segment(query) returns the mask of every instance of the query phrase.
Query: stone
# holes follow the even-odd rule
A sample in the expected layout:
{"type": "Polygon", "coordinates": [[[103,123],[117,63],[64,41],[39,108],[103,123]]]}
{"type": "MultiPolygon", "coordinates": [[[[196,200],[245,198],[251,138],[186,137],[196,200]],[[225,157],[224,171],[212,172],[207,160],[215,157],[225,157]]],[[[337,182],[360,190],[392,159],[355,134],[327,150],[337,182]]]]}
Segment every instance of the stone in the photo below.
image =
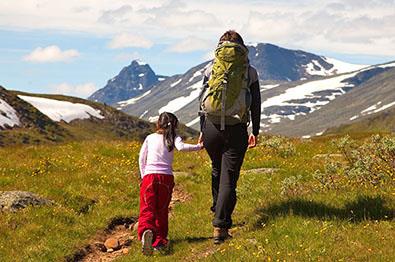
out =
{"type": "Polygon", "coordinates": [[[33,193],[24,191],[0,191],[0,211],[9,211],[14,212],[27,207],[28,206],[34,206],[49,205],[53,204],[53,202],[44,198],[41,197],[33,193]]]}
{"type": "Polygon", "coordinates": [[[138,222],[137,222],[133,225],[132,230],[136,232],[137,232],[138,228],[138,222]]]}
{"type": "Polygon", "coordinates": [[[123,254],[128,254],[129,252],[130,251],[126,248],[122,249],[122,251],[123,254]]]}
{"type": "Polygon", "coordinates": [[[96,248],[102,252],[106,252],[107,250],[106,246],[102,243],[98,242],[96,243],[95,244],[96,248]]]}
{"type": "Polygon", "coordinates": [[[110,249],[115,250],[120,248],[120,245],[118,239],[114,238],[108,238],[104,243],[104,244],[107,249],[107,251],[110,249]]]}

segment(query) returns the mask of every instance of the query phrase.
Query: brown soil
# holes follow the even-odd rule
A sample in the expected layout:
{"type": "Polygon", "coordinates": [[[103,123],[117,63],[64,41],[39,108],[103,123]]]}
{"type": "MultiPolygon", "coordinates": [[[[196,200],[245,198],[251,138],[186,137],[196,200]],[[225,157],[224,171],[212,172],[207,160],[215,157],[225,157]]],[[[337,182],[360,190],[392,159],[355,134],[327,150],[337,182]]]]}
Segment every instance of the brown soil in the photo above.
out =
{"type": "MultiPolygon", "coordinates": [[[[86,246],[80,249],[70,256],[66,257],[66,261],[102,262],[112,261],[119,257],[129,253],[132,242],[137,241],[137,236],[135,229],[137,226],[137,218],[131,217],[115,217],[109,224],[107,228],[97,233],[95,237],[92,238],[86,246]],[[118,239],[119,247],[114,250],[107,250],[103,242],[110,238],[118,239]]],[[[177,203],[182,203],[187,201],[192,197],[181,188],[176,186],[173,191],[172,199],[169,206],[170,216],[171,218],[172,213],[171,211],[177,203]]]]}

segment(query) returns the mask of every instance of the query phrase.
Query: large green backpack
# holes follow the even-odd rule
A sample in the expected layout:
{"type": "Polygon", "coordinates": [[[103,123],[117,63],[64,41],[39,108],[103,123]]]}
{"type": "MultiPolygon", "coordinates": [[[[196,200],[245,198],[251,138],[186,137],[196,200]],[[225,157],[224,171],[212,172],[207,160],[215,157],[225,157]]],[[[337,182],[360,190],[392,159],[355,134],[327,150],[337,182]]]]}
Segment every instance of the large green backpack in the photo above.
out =
{"type": "Polygon", "coordinates": [[[212,70],[206,89],[203,94],[201,101],[201,107],[204,113],[213,119],[219,120],[221,126],[221,130],[225,130],[225,125],[231,123],[244,122],[248,122],[249,118],[249,109],[251,102],[251,97],[248,85],[249,79],[248,75],[249,71],[248,50],[247,48],[236,43],[230,42],[224,42],[219,45],[215,51],[215,58],[213,63],[212,70]]]}

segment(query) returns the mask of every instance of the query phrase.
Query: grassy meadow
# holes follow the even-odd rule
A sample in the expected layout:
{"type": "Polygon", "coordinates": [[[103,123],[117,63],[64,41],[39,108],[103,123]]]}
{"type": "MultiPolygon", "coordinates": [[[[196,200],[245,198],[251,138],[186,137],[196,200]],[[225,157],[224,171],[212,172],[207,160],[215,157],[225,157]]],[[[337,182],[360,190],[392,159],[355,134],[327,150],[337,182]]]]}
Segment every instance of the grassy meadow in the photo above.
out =
{"type": "MultiPolygon", "coordinates": [[[[357,150],[365,138],[359,137],[355,146],[340,138],[336,145],[332,141],[339,138],[319,138],[311,140],[288,139],[275,137],[261,137],[259,146],[248,151],[238,185],[238,201],[234,215],[233,238],[218,247],[212,244],[210,170],[210,162],[205,151],[189,153],[176,153],[174,171],[188,172],[188,175],[176,177],[176,184],[191,196],[187,202],[177,204],[172,212],[169,235],[172,245],[168,255],[156,254],[154,260],[173,261],[179,260],[190,261],[198,260],[215,261],[395,261],[395,198],[393,170],[372,155],[372,159],[381,164],[370,173],[363,170],[355,154],[342,153],[342,148],[357,150]]],[[[88,242],[97,231],[104,229],[114,217],[137,217],[139,184],[137,159],[141,142],[127,141],[98,141],[68,142],[64,144],[10,147],[0,148],[0,191],[21,190],[34,192],[55,202],[52,206],[28,208],[15,213],[0,213],[0,261],[62,261],[88,242]]],[[[136,261],[153,260],[140,255],[140,243],[134,240],[129,253],[116,261],[136,261]]],[[[383,149],[377,156],[386,159],[383,149]]],[[[360,149],[360,158],[368,147],[360,149]]]]}

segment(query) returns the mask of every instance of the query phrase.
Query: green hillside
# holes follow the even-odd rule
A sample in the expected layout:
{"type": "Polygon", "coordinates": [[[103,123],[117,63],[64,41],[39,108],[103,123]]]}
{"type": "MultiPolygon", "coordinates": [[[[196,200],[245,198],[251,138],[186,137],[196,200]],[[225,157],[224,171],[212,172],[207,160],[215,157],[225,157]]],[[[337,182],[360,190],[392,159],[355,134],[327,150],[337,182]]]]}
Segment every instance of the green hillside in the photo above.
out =
{"type": "MultiPolygon", "coordinates": [[[[74,97],[59,95],[34,94],[15,91],[10,91],[0,86],[0,97],[4,100],[16,110],[21,122],[21,126],[10,129],[0,130],[0,146],[24,144],[56,143],[60,142],[102,139],[114,139],[141,140],[155,128],[154,124],[126,114],[111,107],[104,104],[98,103],[83,99],[74,97]],[[18,95],[32,96],[84,104],[88,105],[95,109],[99,110],[104,117],[103,119],[94,118],[79,120],[74,120],[69,123],[63,121],[59,122],[54,122],[30,104],[19,98],[18,95]]],[[[196,136],[197,132],[182,125],[180,127],[180,134],[186,137],[196,136]]]]}

